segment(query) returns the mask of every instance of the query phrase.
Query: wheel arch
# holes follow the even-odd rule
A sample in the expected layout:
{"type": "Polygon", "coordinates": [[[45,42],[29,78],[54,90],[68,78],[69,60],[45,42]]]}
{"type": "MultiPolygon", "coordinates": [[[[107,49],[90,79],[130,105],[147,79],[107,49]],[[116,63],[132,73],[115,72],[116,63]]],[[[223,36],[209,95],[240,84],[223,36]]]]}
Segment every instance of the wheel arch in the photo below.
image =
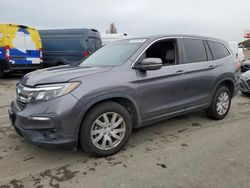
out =
{"type": "Polygon", "coordinates": [[[226,77],[222,79],[221,79],[218,81],[217,81],[213,91],[212,96],[216,95],[215,94],[215,93],[220,86],[226,86],[229,90],[231,95],[231,99],[234,95],[235,91],[235,80],[231,77],[226,77]]]}
{"type": "Polygon", "coordinates": [[[88,112],[97,105],[103,102],[111,101],[116,102],[120,104],[126,108],[130,114],[132,118],[133,122],[133,128],[136,128],[140,126],[141,124],[141,118],[138,105],[132,97],[125,95],[121,94],[119,95],[105,96],[101,96],[94,99],[86,105],[80,116],[78,123],[77,132],[78,138],[81,126],[88,112]]]}

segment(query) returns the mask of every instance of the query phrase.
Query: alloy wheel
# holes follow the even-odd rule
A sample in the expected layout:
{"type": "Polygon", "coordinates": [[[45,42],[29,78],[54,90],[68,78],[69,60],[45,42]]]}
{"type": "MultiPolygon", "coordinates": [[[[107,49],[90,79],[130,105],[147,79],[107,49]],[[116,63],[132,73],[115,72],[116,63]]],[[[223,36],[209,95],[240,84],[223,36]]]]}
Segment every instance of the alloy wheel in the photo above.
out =
{"type": "Polygon", "coordinates": [[[229,100],[229,94],[226,92],[221,92],[217,100],[216,107],[217,112],[219,115],[223,115],[228,111],[230,100],[229,102],[230,98],[229,100]]]}
{"type": "Polygon", "coordinates": [[[91,127],[91,140],[94,145],[98,148],[102,150],[109,150],[115,148],[123,139],[125,135],[126,129],[126,125],[124,120],[122,116],[115,112],[106,112],[99,116],[94,122],[91,127]]]}

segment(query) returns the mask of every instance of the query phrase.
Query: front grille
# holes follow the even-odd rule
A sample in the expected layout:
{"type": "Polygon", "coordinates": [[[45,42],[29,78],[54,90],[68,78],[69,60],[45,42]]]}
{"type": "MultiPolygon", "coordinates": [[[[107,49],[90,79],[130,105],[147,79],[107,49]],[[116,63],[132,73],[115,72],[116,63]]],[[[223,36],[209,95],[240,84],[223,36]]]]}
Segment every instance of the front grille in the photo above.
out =
{"type": "Polygon", "coordinates": [[[26,106],[27,104],[21,101],[17,100],[16,99],[17,106],[21,109],[19,110],[23,110],[26,106]]]}
{"type": "Polygon", "coordinates": [[[17,84],[16,89],[16,103],[18,107],[22,110],[25,108],[29,100],[29,92],[26,91],[24,86],[20,85],[22,84],[17,84]]]}

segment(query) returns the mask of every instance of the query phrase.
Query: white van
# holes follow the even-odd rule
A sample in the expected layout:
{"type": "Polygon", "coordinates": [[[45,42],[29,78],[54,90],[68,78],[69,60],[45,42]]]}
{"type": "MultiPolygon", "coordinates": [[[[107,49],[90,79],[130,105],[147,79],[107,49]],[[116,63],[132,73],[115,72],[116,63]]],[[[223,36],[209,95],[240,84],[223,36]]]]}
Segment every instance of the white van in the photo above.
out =
{"type": "Polygon", "coordinates": [[[101,34],[102,43],[103,45],[113,42],[117,40],[120,40],[128,38],[127,34],[125,33],[117,33],[113,34],[101,34]]]}

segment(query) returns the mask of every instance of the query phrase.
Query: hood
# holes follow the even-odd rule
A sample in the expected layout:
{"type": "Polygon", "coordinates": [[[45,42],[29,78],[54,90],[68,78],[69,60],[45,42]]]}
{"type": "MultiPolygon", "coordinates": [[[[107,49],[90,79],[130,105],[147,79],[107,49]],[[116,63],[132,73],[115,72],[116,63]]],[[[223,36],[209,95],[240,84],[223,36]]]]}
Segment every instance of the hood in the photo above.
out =
{"type": "Polygon", "coordinates": [[[45,84],[58,83],[67,82],[73,79],[86,76],[92,74],[108,71],[113,67],[87,67],[75,66],[65,65],[67,66],[53,67],[51,68],[38,70],[30,73],[24,76],[22,80],[20,81],[23,85],[32,86],[38,85],[41,84],[45,84]]]}

